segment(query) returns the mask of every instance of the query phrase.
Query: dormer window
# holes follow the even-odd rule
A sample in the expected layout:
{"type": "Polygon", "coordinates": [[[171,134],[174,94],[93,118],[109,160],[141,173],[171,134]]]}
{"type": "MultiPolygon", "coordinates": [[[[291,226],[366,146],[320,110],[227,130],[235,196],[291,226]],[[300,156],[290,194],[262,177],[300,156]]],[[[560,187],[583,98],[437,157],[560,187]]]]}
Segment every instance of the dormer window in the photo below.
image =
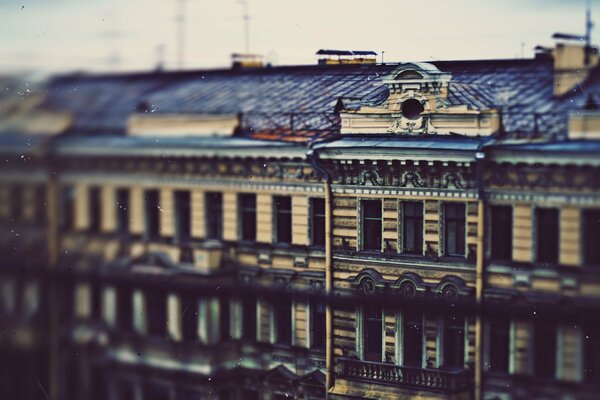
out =
{"type": "Polygon", "coordinates": [[[424,108],[420,101],[416,99],[412,98],[404,101],[401,106],[402,115],[406,118],[410,120],[416,120],[420,118],[421,114],[424,110],[424,108]]]}

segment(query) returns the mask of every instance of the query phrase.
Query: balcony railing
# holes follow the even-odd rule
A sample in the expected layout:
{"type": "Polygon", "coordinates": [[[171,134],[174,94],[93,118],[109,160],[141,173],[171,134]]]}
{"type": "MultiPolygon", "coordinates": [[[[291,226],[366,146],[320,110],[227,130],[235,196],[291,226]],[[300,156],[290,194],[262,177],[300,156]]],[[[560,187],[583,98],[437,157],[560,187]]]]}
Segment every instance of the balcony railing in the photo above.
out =
{"type": "Polygon", "coordinates": [[[341,376],[348,378],[380,382],[421,389],[430,390],[441,392],[456,392],[466,388],[469,384],[469,374],[467,370],[448,370],[420,368],[348,359],[337,359],[341,366],[341,376]]]}

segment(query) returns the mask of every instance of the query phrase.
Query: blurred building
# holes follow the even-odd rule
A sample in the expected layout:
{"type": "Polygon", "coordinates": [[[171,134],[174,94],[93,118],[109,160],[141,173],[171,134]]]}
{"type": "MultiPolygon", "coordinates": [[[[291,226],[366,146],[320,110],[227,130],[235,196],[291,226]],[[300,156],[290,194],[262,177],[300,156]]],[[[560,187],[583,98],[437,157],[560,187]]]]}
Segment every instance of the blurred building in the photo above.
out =
{"type": "Polygon", "coordinates": [[[43,88],[1,97],[0,172],[1,265],[0,398],[33,399],[189,400],[194,399],[442,399],[595,398],[600,380],[600,74],[596,49],[559,43],[555,49],[540,49],[534,59],[375,64],[370,52],[320,51],[325,58],[314,66],[266,67],[237,60],[234,69],[106,75],[70,75],[51,79],[43,88]]]}

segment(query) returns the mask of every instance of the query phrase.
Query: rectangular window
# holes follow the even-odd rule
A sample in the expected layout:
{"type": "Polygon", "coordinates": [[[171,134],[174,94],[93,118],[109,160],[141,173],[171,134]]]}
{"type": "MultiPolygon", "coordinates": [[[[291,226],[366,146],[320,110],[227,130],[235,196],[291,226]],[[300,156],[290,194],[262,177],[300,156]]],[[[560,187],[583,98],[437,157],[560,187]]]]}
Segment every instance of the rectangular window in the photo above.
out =
{"type": "Polygon", "coordinates": [[[117,212],[116,211],[117,218],[117,231],[122,234],[125,234],[129,232],[129,189],[122,188],[117,190],[116,194],[117,204],[116,202],[117,212]]]}
{"type": "Polygon", "coordinates": [[[210,239],[220,240],[222,237],[222,229],[223,207],[222,194],[215,192],[208,192],[205,194],[206,212],[206,226],[207,238],[210,239]]]}
{"type": "Polygon", "coordinates": [[[324,303],[315,302],[310,303],[310,346],[312,349],[323,350],[325,349],[326,332],[326,309],[324,303]]]}
{"type": "Polygon", "coordinates": [[[381,251],[382,245],[382,209],[380,200],[363,200],[361,204],[362,216],[362,250],[381,251]]]}
{"type": "Polygon", "coordinates": [[[554,323],[546,321],[536,321],[534,328],[534,339],[533,343],[534,349],[534,373],[536,377],[552,379],[555,378],[556,362],[556,352],[557,336],[556,327],[554,323]]]}
{"type": "Polygon", "coordinates": [[[325,226],[326,222],[325,205],[325,200],[321,198],[310,198],[311,226],[311,245],[316,246],[325,246],[325,226]]]}
{"type": "Polygon", "coordinates": [[[13,185],[11,189],[10,208],[11,218],[13,222],[19,222],[23,221],[24,217],[24,188],[20,185],[13,185]]]}
{"type": "Polygon", "coordinates": [[[403,317],[403,365],[409,366],[420,367],[422,366],[423,343],[423,318],[422,314],[415,312],[404,312],[403,317]]]}
{"type": "Polygon", "coordinates": [[[45,185],[38,185],[35,190],[35,217],[36,223],[41,225],[46,224],[47,220],[47,190],[45,185]]]}
{"type": "Polygon", "coordinates": [[[242,194],[238,196],[238,201],[240,212],[240,221],[241,225],[240,229],[242,240],[249,241],[256,241],[256,224],[257,220],[256,215],[256,195],[252,194],[242,194]]]}
{"type": "Polygon", "coordinates": [[[540,263],[545,263],[554,264],[558,262],[559,232],[559,213],[557,209],[536,208],[536,214],[537,254],[536,260],[540,263]]]}
{"type": "Polygon", "coordinates": [[[382,317],[382,308],[379,306],[370,305],[364,308],[363,321],[363,330],[362,335],[364,355],[364,360],[369,361],[378,362],[382,362],[382,342],[383,338],[382,317]]]}
{"type": "Polygon", "coordinates": [[[174,192],[175,208],[175,239],[179,242],[184,242],[189,241],[191,234],[191,212],[190,191],[178,191],[180,190],[174,192]]]}
{"type": "Polygon", "coordinates": [[[133,331],[133,301],[132,290],[130,286],[126,285],[122,285],[117,288],[117,308],[116,313],[117,321],[117,325],[120,330],[127,332],[133,331]]]}
{"type": "Polygon", "coordinates": [[[278,344],[291,345],[292,339],[292,304],[290,299],[282,299],[273,306],[274,311],[275,333],[275,342],[278,344]]]}
{"type": "Polygon", "coordinates": [[[422,255],[423,251],[423,203],[419,202],[402,202],[403,224],[403,228],[402,232],[403,236],[403,253],[410,254],[422,255]]]}
{"type": "Polygon", "coordinates": [[[75,189],[71,186],[65,186],[67,187],[62,187],[60,197],[60,211],[59,215],[60,227],[62,231],[72,230],[74,227],[74,215],[75,193],[75,189]]]}
{"type": "Polygon", "coordinates": [[[511,206],[491,206],[491,258],[495,260],[512,260],[512,219],[513,219],[511,206]]]}
{"type": "Polygon", "coordinates": [[[150,335],[161,336],[165,336],[166,334],[167,319],[166,298],[165,292],[163,290],[155,288],[151,290],[145,291],[146,313],[148,332],[150,335]]]}
{"type": "Polygon", "coordinates": [[[582,210],[583,236],[583,247],[584,265],[595,266],[600,266],[600,209],[582,210]]]}
{"type": "Polygon", "coordinates": [[[198,300],[195,296],[188,294],[181,295],[181,319],[182,339],[185,341],[196,341],[198,338],[198,300]]]}
{"type": "Polygon", "coordinates": [[[509,338],[510,322],[507,318],[497,317],[493,317],[489,322],[489,354],[488,369],[491,371],[501,373],[508,373],[509,359],[509,338]]]}
{"type": "Polygon", "coordinates": [[[444,205],[444,245],[445,255],[452,256],[464,256],[465,252],[465,204],[458,204],[450,203],[444,205]]]}
{"type": "Polygon", "coordinates": [[[97,320],[101,318],[102,302],[102,288],[97,284],[90,283],[89,287],[91,292],[90,299],[91,318],[97,320]]]}
{"type": "Polygon", "coordinates": [[[99,187],[90,187],[88,192],[89,198],[88,197],[89,205],[89,232],[100,232],[101,210],[101,203],[100,199],[101,193],[99,187]]]}
{"type": "Polygon", "coordinates": [[[145,190],[145,235],[146,239],[154,239],[158,238],[160,234],[159,229],[159,194],[158,190],[145,190]]]}
{"type": "Polygon", "coordinates": [[[231,317],[230,310],[230,304],[227,299],[221,298],[219,301],[219,306],[220,314],[219,312],[220,322],[220,332],[222,341],[227,341],[231,339],[231,332],[230,321],[231,317]]]}
{"type": "Polygon", "coordinates": [[[257,326],[257,307],[256,298],[248,296],[243,299],[242,308],[242,337],[246,340],[252,341],[256,340],[257,326]]]}
{"type": "Polygon", "coordinates": [[[584,327],[584,340],[583,347],[584,369],[584,378],[585,382],[595,383],[600,382],[600,326],[591,323],[584,327]]]}
{"type": "Polygon", "coordinates": [[[451,315],[444,318],[443,329],[443,350],[444,352],[443,363],[445,367],[460,368],[464,368],[465,336],[465,318],[451,315]]]}
{"type": "Polygon", "coordinates": [[[287,196],[274,196],[276,233],[276,242],[287,244],[291,243],[292,225],[292,218],[291,197],[287,196]]]}

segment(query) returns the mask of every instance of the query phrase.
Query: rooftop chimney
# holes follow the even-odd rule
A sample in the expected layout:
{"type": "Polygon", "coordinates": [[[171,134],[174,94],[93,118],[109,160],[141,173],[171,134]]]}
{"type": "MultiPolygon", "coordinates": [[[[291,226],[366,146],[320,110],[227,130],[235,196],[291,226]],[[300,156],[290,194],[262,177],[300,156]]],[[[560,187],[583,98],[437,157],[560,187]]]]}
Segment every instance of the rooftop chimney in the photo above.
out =
{"type": "Polygon", "coordinates": [[[260,68],[264,66],[263,56],[258,54],[236,53],[231,55],[232,63],[232,69],[251,68],[260,68]]]}
{"type": "Polygon", "coordinates": [[[584,45],[577,43],[557,43],[556,47],[552,50],[552,54],[554,61],[554,95],[559,96],[565,94],[587,78],[589,71],[599,64],[598,51],[596,47],[584,45]]]}

